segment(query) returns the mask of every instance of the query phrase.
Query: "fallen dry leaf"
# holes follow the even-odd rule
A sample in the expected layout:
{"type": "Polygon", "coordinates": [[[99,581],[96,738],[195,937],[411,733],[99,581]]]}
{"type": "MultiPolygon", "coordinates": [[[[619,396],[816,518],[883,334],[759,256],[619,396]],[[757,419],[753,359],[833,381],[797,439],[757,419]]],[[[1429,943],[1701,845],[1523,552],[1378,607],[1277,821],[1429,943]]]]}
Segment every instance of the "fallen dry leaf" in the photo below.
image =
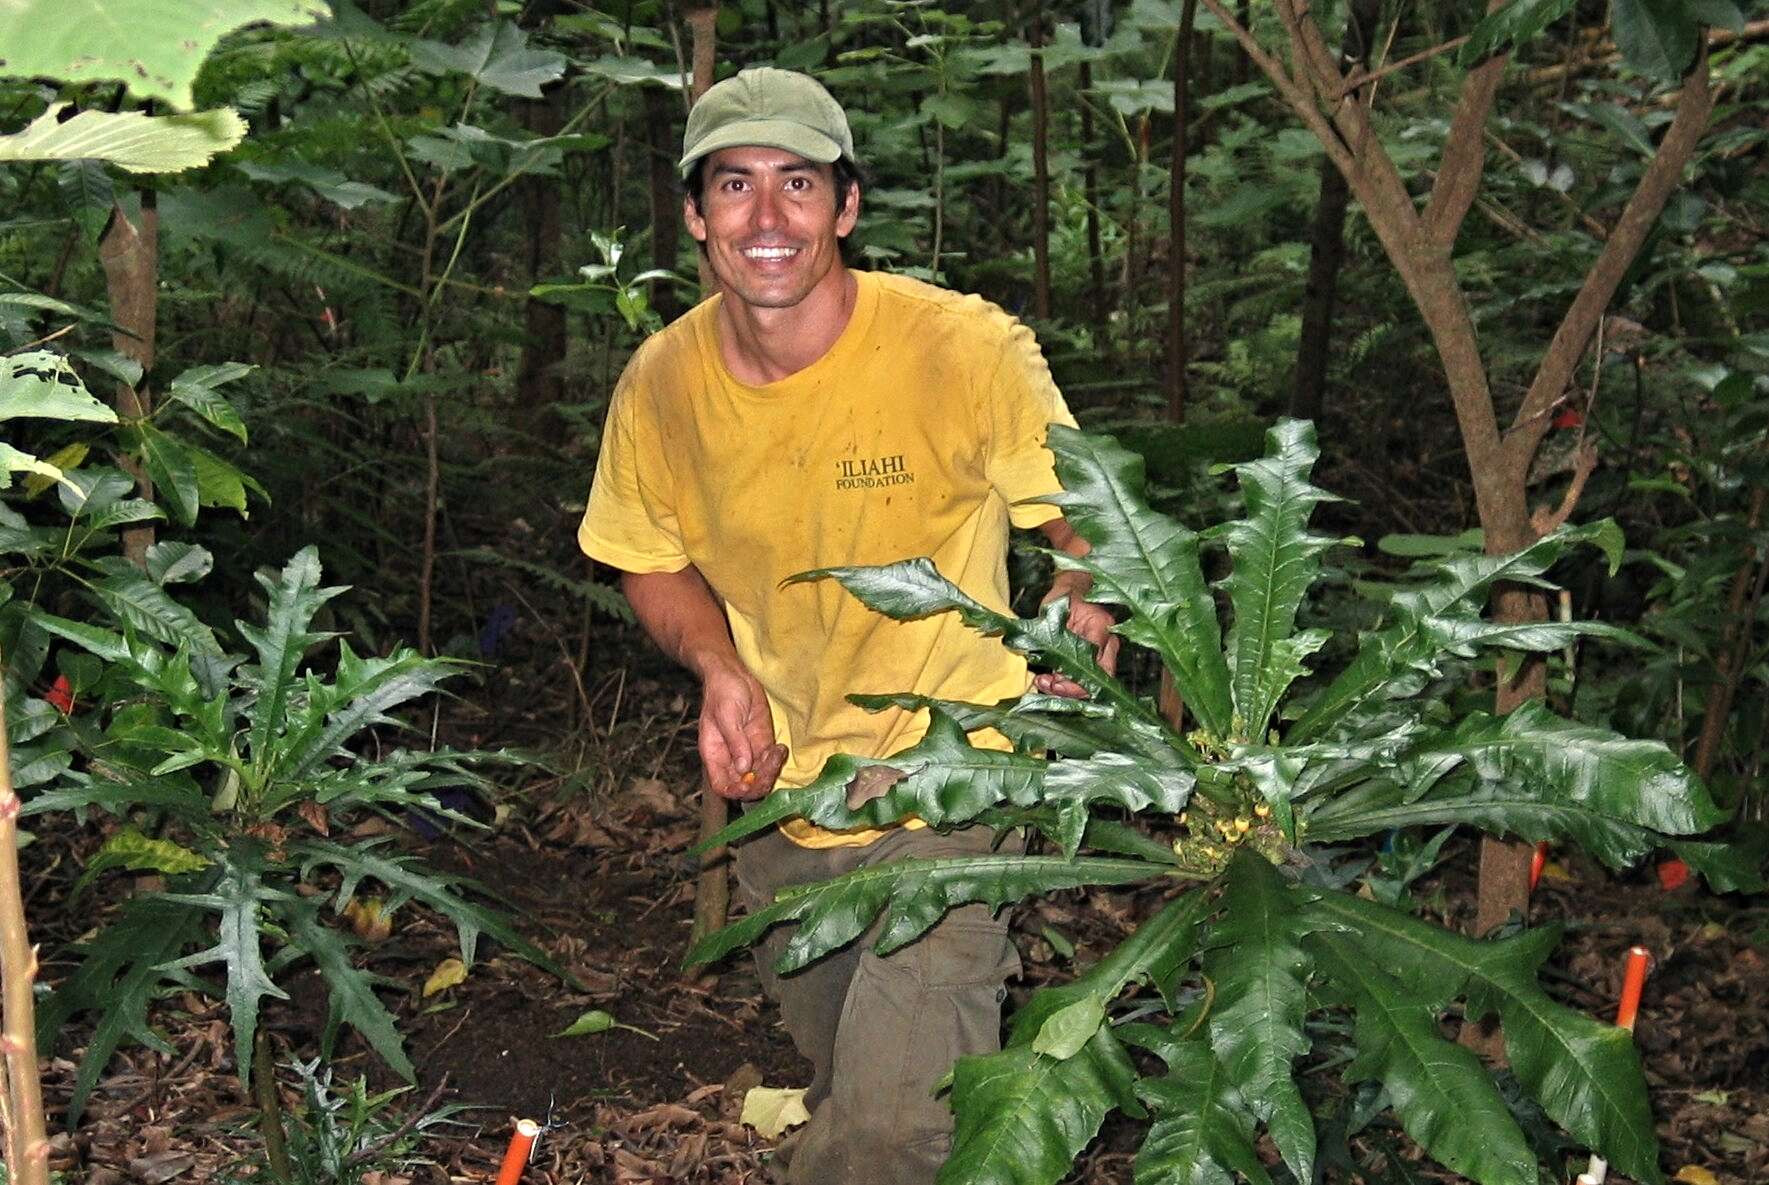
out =
{"type": "Polygon", "coordinates": [[[803,1101],[806,1091],[802,1088],[772,1088],[757,1086],[745,1094],[740,1122],[754,1128],[765,1139],[776,1140],[789,1128],[807,1122],[810,1117],[803,1101]]]}
{"type": "Polygon", "coordinates": [[[427,998],[449,988],[463,983],[467,977],[467,969],[460,959],[451,957],[441,960],[427,979],[422,989],[422,996],[427,998]]]}

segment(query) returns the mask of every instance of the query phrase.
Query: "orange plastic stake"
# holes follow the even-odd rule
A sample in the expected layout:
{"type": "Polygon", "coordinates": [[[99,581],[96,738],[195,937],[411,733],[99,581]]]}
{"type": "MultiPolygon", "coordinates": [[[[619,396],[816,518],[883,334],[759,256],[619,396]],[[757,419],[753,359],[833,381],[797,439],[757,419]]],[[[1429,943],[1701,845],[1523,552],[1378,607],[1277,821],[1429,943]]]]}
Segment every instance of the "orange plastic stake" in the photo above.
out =
{"type": "Polygon", "coordinates": [[[1644,983],[1651,961],[1651,954],[1646,948],[1637,945],[1629,949],[1621,996],[1615,1021],[1617,1026],[1630,1030],[1634,1028],[1644,983]]]}
{"type": "MultiPolygon", "coordinates": [[[[1644,982],[1652,960],[1651,954],[1644,946],[1635,945],[1628,950],[1621,995],[1615,1020],[1616,1026],[1632,1031],[1635,1025],[1644,982]]],[[[1577,1185],[1605,1185],[1608,1163],[1598,1155],[1591,1155],[1586,1173],[1577,1177],[1577,1185]]]]}
{"type": "Polygon", "coordinates": [[[519,1119],[516,1124],[494,1185],[518,1185],[524,1169],[530,1161],[534,1146],[542,1130],[540,1124],[530,1119],[519,1119]]]}
{"type": "Polygon", "coordinates": [[[1529,875],[1529,889],[1533,893],[1538,885],[1547,861],[1549,845],[1545,840],[1536,844],[1532,857],[1529,875]]]}

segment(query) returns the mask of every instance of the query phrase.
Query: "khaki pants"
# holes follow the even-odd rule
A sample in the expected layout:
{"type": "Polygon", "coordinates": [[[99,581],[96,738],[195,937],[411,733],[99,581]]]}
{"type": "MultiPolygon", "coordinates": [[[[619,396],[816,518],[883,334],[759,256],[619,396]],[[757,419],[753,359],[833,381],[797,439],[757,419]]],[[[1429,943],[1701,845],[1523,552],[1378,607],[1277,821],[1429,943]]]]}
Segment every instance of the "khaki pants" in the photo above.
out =
{"type": "MultiPolygon", "coordinates": [[[[883,958],[872,952],[872,932],[787,977],[772,970],[796,926],[775,926],[757,947],[756,958],[765,992],[780,1003],[788,1033],[815,1070],[805,1103],[813,1112],[787,1168],[791,1185],[930,1185],[950,1151],[953,1119],[945,1099],[932,1092],[959,1056],[998,1050],[1004,981],[1021,969],[1005,923],[979,904],[955,909],[923,937],[883,958]]],[[[866,848],[805,849],[773,830],[740,846],[734,859],[741,898],[751,911],[771,902],[779,887],[821,880],[896,859],[964,856],[990,850],[992,832],[978,826],[943,836],[930,829],[898,829],[866,848]]]]}

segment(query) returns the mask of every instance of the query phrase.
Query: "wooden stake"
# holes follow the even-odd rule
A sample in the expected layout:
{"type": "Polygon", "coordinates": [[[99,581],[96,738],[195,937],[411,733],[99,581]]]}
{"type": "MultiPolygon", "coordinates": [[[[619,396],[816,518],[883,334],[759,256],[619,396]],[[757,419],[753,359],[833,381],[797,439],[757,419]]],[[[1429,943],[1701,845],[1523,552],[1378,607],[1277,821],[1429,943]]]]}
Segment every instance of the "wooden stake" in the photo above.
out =
{"type": "Polygon", "coordinates": [[[10,1181],[22,1185],[48,1185],[48,1152],[35,1036],[34,985],[38,970],[37,950],[30,944],[25,920],[18,863],[17,820],[22,806],[12,782],[3,686],[0,686],[0,1006],[0,1046],[4,1047],[6,1123],[4,1146],[10,1181]]]}

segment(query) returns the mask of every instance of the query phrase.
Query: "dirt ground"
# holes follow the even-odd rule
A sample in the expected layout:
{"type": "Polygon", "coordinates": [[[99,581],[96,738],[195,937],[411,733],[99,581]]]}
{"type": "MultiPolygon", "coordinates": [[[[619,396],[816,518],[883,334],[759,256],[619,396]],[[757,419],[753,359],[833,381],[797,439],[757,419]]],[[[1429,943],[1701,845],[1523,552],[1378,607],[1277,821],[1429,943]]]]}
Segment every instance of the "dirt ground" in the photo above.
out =
{"type": "MultiPolygon", "coordinates": [[[[416,1160],[370,1182],[411,1185],[491,1181],[513,1118],[552,1119],[524,1178],[528,1185],[600,1182],[765,1182],[769,1144],[735,1120],[742,1091],[753,1084],[804,1086],[807,1076],[745,958],[728,961],[715,981],[686,977],[679,966],[692,919],[695,863],[686,853],[696,827],[680,691],[666,680],[645,689],[661,706],[628,717],[653,734],[636,742],[646,754],[675,729],[669,760],[613,761],[594,784],[532,792],[490,836],[401,841],[441,867],[473,876],[502,896],[525,930],[584,984],[583,992],[489,945],[464,982],[425,998],[420,988],[438,963],[455,953],[453,928],[408,908],[374,953],[420,1079],[401,1102],[409,1112],[447,1080],[435,1102],[465,1105],[455,1123],[427,1129],[416,1160]],[[631,1027],[573,1039],[552,1036],[593,1007],[631,1027]]],[[[1551,865],[1535,904],[1536,921],[1560,920],[1568,933],[1546,976],[1550,991],[1599,1015],[1612,1011],[1626,947],[1639,941],[1655,952],[1637,1035],[1653,1090],[1666,1171],[1693,1185],[1769,1182],[1769,904],[1719,899],[1690,887],[1667,894],[1646,873],[1621,883],[1575,861],[1551,865]]],[[[164,1002],[154,1018],[175,1050],[169,1057],[128,1046],[97,1087],[79,1131],[57,1135],[54,1167],[89,1185],[224,1180],[257,1145],[247,1097],[235,1076],[224,1005],[186,993],[164,1002]]],[[[1159,903],[1147,892],[1068,893],[1017,912],[1016,933],[1028,971],[1016,997],[1089,961],[1159,903]]],[[[73,830],[26,849],[34,935],[50,950],[95,920],[59,907],[95,837],[73,830]]],[[[314,1057],[325,1004],[316,982],[295,975],[290,999],[265,1011],[279,1060],[314,1057]]],[[[1415,1164],[1398,1136],[1377,1124],[1351,1143],[1364,1182],[1443,1180],[1428,1164],[1415,1164]]],[[[1472,910],[1472,849],[1460,850],[1416,892],[1445,921],[1464,924],[1472,910]]],[[[1129,1182],[1136,1132],[1114,1124],[1081,1165],[1073,1181],[1129,1182]]],[[[66,1101],[89,1020],[72,1025],[51,1059],[45,1088],[53,1119],[66,1101]]],[[[398,1084],[357,1039],[345,1033],[333,1069],[340,1082],[364,1073],[379,1088],[398,1084]]],[[[1323,1088],[1338,1089],[1336,1072],[1319,1074],[1323,1088]]]]}

